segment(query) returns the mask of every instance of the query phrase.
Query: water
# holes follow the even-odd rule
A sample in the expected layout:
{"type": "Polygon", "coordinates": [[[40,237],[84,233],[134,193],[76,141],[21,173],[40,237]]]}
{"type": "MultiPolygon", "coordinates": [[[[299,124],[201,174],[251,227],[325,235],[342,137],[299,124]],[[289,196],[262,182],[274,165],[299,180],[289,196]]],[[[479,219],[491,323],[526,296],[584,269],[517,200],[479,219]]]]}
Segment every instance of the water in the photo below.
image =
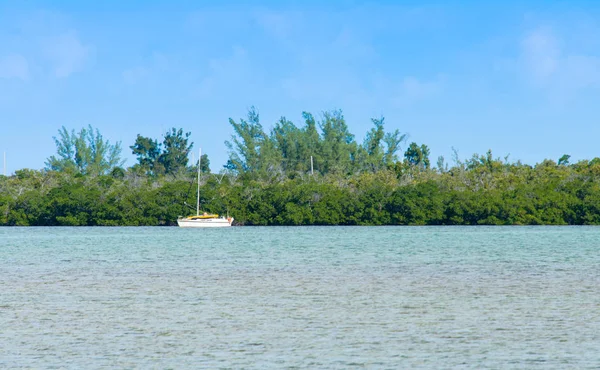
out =
{"type": "Polygon", "coordinates": [[[0,228],[0,368],[313,368],[328,369],[367,368],[554,368],[600,368],[600,227],[325,227],[265,228],[236,227],[228,229],[198,230],[171,228],[0,228]]]}

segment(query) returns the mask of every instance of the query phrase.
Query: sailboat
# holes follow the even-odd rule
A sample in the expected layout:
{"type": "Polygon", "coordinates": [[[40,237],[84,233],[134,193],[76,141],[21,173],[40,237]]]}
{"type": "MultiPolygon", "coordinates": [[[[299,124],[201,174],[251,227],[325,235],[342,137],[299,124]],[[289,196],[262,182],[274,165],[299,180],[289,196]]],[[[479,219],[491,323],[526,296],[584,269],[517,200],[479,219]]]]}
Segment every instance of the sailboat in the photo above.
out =
{"type": "Polygon", "coordinates": [[[201,161],[201,149],[199,152],[198,166],[197,204],[196,211],[196,215],[184,217],[178,217],[177,222],[179,227],[194,228],[202,228],[225,227],[230,227],[234,219],[228,216],[226,217],[204,212],[200,214],[200,183],[201,161]]]}

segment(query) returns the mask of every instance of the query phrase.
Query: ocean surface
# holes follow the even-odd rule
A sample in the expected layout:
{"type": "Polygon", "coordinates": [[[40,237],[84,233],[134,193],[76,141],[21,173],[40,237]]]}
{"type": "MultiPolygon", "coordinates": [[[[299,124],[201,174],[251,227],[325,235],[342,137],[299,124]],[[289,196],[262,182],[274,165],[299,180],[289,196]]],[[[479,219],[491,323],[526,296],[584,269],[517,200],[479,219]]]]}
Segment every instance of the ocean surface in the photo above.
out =
{"type": "Polygon", "coordinates": [[[410,368],[537,369],[600,368],[600,227],[235,227],[227,229],[197,230],[173,228],[0,228],[0,368],[180,368],[288,368],[337,369],[360,368],[387,369],[410,368]]]}

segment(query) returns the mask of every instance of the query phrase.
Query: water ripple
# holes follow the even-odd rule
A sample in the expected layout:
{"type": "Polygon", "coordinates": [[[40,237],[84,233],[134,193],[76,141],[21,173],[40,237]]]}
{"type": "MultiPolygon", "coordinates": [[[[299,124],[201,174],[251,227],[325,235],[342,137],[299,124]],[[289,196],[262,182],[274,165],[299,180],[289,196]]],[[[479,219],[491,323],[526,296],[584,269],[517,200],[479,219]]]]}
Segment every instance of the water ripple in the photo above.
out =
{"type": "Polygon", "coordinates": [[[507,227],[437,228],[304,227],[300,228],[233,228],[229,230],[185,230],[173,228],[1,228],[0,238],[0,368],[364,368],[599,368],[600,354],[600,228],[507,227]]]}

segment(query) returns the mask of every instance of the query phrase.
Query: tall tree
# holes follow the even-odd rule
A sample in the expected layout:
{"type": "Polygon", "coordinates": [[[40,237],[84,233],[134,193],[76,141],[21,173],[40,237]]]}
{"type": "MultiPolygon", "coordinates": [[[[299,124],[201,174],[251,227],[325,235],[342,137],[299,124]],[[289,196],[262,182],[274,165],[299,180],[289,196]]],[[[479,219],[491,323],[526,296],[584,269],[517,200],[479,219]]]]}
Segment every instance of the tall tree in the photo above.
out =
{"type": "Polygon", "coordinates": [[[386,149],[384,157],[384,161],[387,166],[390,166],[398,160],[397,152],[400,151],[400,145],[407,140],[407,134],[401,134],[399,130],[397,129],[392,132],[386,133],[384,137],[384,141],[386,145],[386,149]]]}
{"type": "Polygon", "coordinates": [[[200,168],[201,172],[205,173],[209,173],[211,172],[210,167],[210,161],[207,154],[202,154],[201,157],[200,164],[200,168]]]}
{"type": "MultiPolygon", "coordinates": [[[[280,152],[282,158],[283,168],[285,172],[307,172],[310,167],[310,156],[315,154],[310,148],[310,140],[306,131],[297,127],[290,121],[283,117],[276,124],[272,131],[272,139],[275,143],[276,147],[280,152]]],[[[317,142],[318,140],[318,132],[317,134],[317,142]]]]}
{"type": "Polygon", "coordinates": [[[188,156],[193,145],[193,143],[188,143],[191,132],[184,133],[182,129],[173,128],[164,135],[163,146],[164,150],[159,156],[158,161],[164,168],[165,174],[174,174],[187,167],[188,161],[188,156]]]}
{"type": "Polygon", "coordinates": [[[404,155],[405,157],[405,161],[409,166],[413,168],[424,169],[428,169],[430,166],[430,161],[429,157],[430,151],[428,147],[424,144],[420,146],[416,143],[412,142],[407,149],[404,155]]]}
{"type": "Polygon", "coordinates": [[[363,144],[363,147],[366,152],[365,165],[369,171],[375,172],[382,168],[384,160],[384,151],[382,143],[385,136],[384,127],[384,118],[382,117],[378,119],[371,119],[374,126],[367,134],[363,144]]]}
{"type": "Polygon", "coordinates": [[[125,161],[121,159],[121,141],[113,144],[103,138],[98,129],[93,129],[91,125],[86,128],[82,128],[78,133],[73,130],[70,132],[63,126],[59,131],[59,137],[53,137],[57,148],[57,155],[49,157],[45,163],[47,169],[57,171],[73,171],[88,175],[97,175],[106,174],[116,167],[122,166],[125,161]]]}
{"type": "Polygon", "coordinates": [[[247,120],[241,119],[239,123],[230,118],[229,121],[234,130],[231,141],[224,142],[229,150],[229,160],[226,167],[239,172],[256,171],[260,168],[260,153],[261,147],[267,138],[260,123],[259,114],[255,107],[251,107],[248,113],[247,120]]]}
{"type": "Polygon", "coordinates": [[[305,125],[302,131],[301,152],[299,156],[300,160],[307,163],[307,171],[309,167],[309,158],[312,157],[315,170],[319,171],[320,164],[322,163],[322,142],[317,127],[316,121],[313,115],[307,112],[303,112],[302,115],[305,121],[305,125]]]}
{"type": "Polygon", "coordinates": [[[559,158],[558,165],[565,165],[565,166],[569,164],[569,160],[571,156],[567,154],[565,154],[559,158]]]}
{"type": "Polygon", "coordinates": [[[323,160],[322,173],[343,174],[350,172],[353,164],[353,157],[356,153],[356,144],[354,140],[354,135],[350,133],[344,117],[341,110],[329,112],[323,112],[323,119],[320,124],[322,135],[321,153],[323,160]]]}
{"type": "Polygon", "coordinates": [[[139,166],[146,174],[154,176],[160,175],[164,173],[164,167],[160,164],[158,160],[161,154],[161,144],[156,140],[146,137],[144,137],[138,134],[134,145],[130,146],[133,154],[137,156],[138,164],[139,166]]]}

